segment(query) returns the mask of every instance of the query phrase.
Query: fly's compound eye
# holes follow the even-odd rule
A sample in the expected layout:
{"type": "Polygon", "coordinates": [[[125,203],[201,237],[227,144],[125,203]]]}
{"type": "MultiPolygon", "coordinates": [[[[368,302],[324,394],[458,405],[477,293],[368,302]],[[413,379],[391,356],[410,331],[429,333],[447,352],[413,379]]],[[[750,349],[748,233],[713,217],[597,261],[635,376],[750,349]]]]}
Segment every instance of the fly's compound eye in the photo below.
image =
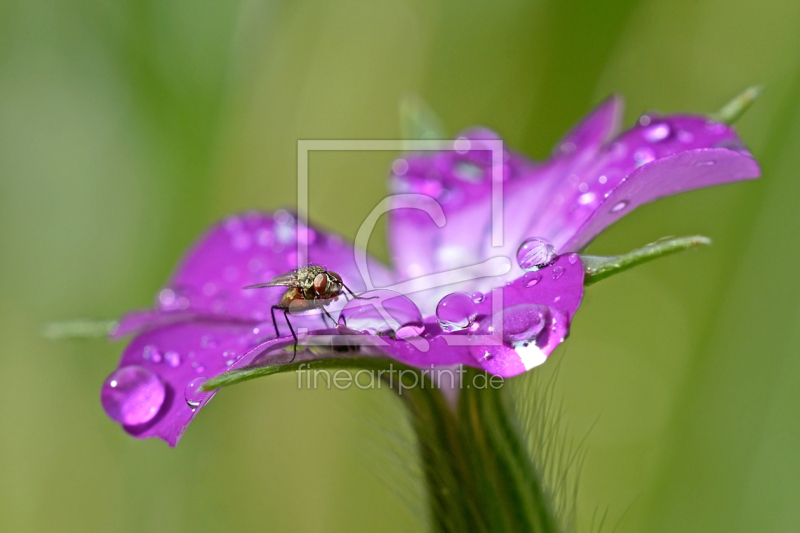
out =
{"type": "Polygon", "coordinates": [[[315,292],[320,296],[324,295],[328,286],[328,278],[326,274],[320,273],[314,279],[313,283],[315,292]]]}

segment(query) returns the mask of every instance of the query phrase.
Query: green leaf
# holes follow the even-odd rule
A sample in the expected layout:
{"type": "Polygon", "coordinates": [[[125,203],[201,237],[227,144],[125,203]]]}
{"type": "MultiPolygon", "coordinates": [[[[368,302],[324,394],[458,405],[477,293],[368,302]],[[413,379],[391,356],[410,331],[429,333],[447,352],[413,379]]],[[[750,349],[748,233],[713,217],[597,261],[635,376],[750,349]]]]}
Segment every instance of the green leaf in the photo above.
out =
{"type": "Polygon", "coordinates": [[[402,138],[408,140],[441,140],[446,138],[441,122],[433,110],[416,94],[409,94],[401,100],[399,108],[401,129],[402,138]]]}
{"type": "Polygon", "coordinates": [[[113,320],[99,320],[78,319],[74,320],[48,323],[43,326],[42,331],[42,335],[47,338],[55,340],[65,339],[96,338],[108,336],[117,325],[117,321],[113,320]]]}
{"type": "Polygon", "coordinates": [[[613,256],[600,256],[584,255],[580,256],[585,271],[584,285],[588,286],[601,280],[652,260],[703,245],[710,245],[712,240],[703,236],[689,236],[676,238],[669,237],[665,238],[623,255],[613,256]]]}
{"type": "Polygon", "coordinates": [[[724,106],[717,112],[711,115],[714,120],[728,124],[732,124],[741,117],[744,113],[760,95],[763,91],[763,86],[757,85],[748,88],[733,99],[724,106]]]}

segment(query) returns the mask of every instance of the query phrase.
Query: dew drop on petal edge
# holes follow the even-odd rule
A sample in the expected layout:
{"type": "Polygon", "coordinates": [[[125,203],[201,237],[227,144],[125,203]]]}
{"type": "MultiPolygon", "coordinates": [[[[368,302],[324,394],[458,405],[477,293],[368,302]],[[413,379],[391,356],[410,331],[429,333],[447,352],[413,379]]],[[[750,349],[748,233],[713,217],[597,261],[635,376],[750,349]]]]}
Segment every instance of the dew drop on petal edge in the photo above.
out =
{"type": "Polygon", "coordinates": [[[158,377],[152,372],[143,367],[135,365],[120,368],[111,374],[104,383],[101,392],[101,403],[108,416],[120,424],[133,426],[147,423],[156,416],[164,402],[165,396],[165,387],[158,377]]]}
{"type": "Polygon", "coordinates": [[[462,292],[457,292],[444,296],[438,304],[436,310],[436,317],[444,331],[453,331],[465,329],[471,326],[474,322],[477,315],[477,307],[471,296],[462,292]]]}
{"type": "Polygon", "coordinates": [[[621,211],[626,208],[629,203],[627,200],[622,200],[613,205],[611,209],[611,213],[616,213],[621,211]]]}
{"type": "Polygon", "coordinates": [[[517,254],[517,261],[519,266],[524,270],[533,270],[553,263],[556,258],[556,251],[554,246],[548,241],[542,238],[536,237],[532,237],[525,240],[518,249],[517,254]]]}
{"type": "Polygon", "coordinates": [[[392,333],[395,337],[403,339],[418,336],[425,330],[422,315],[419,309],[408,297],[392,291],[384,290],[367,291],[360,297],[369,299],[352,299],[341,311],[338,322],[340,326],[367,334],[384,333],[392,333]]]}
{"type": "Polygon", "coordinates": [[[207,381],[207,377],[202,376],[194,379],[185,387],[184,396],[187,405],[193,410],[197,408],[207,393],[199,390],[200,386],[207,381]]]}

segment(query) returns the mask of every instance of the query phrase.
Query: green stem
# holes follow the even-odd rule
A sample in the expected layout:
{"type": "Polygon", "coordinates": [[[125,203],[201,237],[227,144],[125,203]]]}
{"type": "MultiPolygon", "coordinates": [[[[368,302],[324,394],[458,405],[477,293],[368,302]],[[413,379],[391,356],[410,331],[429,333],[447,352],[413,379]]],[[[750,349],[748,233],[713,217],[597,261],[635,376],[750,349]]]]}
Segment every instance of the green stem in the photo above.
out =
{"type": "Polygon", "coordinates": [[[433,386],[431,375],[383,357],[336,356],[327,358],[261,367],[251,367],[229,372],[206,382],[203,387],[207,390],[231,385],[263,376],[302,369],[316,369],[333,367],[367,369],[387,372],[377,374],[407,406],[415,433],[427,491],[432,530],[438,533],[494,533],[499,532],[554,533],[563,531],[553,511],[552,497],[546,489],[521,437],[516,419],[506,404],[503,390],[494,388],[485,376],[475,369],[464,369],[457,406],[449,405],[441,390],[433,386]]]}

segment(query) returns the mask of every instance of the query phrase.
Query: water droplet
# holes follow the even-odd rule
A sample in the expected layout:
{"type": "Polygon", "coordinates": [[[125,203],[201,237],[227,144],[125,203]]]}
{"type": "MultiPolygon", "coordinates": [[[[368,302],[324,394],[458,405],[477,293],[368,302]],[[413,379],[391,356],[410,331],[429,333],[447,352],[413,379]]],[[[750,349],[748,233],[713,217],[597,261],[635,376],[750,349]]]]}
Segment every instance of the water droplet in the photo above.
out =
{"type": "Polygon", "coordinates": [[[708,160],[706,161],[702,161],[695,163],[695,166],[712,166],[716,164],[715,160],[708,160]]]}
{"type": "Polygon", "coordinates": [[[580,195],[577,200],[580,205],[586,205],[592,203],[596,198],[596,197],[595,193],[591,192],[587,192],[587,193],[580,195]]]}
{"type": "Polygon", "coordinates": [[[484,299],[484,294],[480,292],[477,292],[473,293],[472,298],[474,303],[481,303],[484,299]]]}
{"type": "Polygon", "coordinates": [[[651,122],[651,117],[645,114],[646,115],[642,115],[639,119],[639,124],[642,126],[648,126],[651,122]]]}
{"type": "Polygon", "coordinates": [[[463,137],[459,137],[454,143],[454,148],[456,152],[460,154],[464,154],[471,149],[471,144],[470,140],[463,137]]]}
{"type": "Polygon", "coordinates": [[[198,377],[189,382],[185,389],[184,394],[185,400],[187,404],[193,411],[197,408],[208,393],[209,392],[199,391],[200,386],[207,381],[207,377],[201,376],[203,377],[198,377]]]}
{"type": "Polygon", "coordinates": [[[695,138],[692,133],[684,130],[682,130],[677,133],[677,137],[680,142],[685,144],[689,144],[693,142],[695,138]]]}
{"type": "Polygon", "coordinates": [[[630,201],[626,200],[622,200],[613,205],[610,211],[612,213],[617,213],[621,211],[626,208],[630,201]]]}
{"type": "Polygon", "coordinates": [[[193,363],[192,361],[192,366],[198,374],[203,374],[201,373],[205,372],[205,367],[195,360],[193,363]]]}
{"type": "Polygon", "coordinates": [[[149,345],[144,347],[143,354],[143,358],[156,364],[160,363],[162,361],[163,357],[161,353],[158,348],[152,345],[149,345]]]}
{"type": "Polygon", "coordinates": [[[646,140],[653,143],[662,141],[670,136],[671,130],[670,126],[666,123],[663,122],[656,124],[650,126],[644,130],[643,135],[646,140]]]}
{"type": "Polygon", "coordinates": [[[261,229],[256,232],[256,241],[259,246],[265,247],[272,246],[274,242],[274,236],[272,232],[268,229],[261,229]]]}
{"type": "Polygon", "coordinates": [[[392,165],[392,169],[394,174],[398,176],[402,176],[407,172],[409,167],[407,161],[401,158],[394,161],[392,165]]]}
{"type": "Polygon", "coordinates": [[[520,267],[524,270],[534,270],[547,265],[552,264],[556,257],[556,251],[554,246],[549,241],[535,236],[524,241],[520,246],[517,252],[517,261],[520,267]]]}
{"type": "Polygon", "coordinates": [[[174,291],[170,289],[164,289],[159,292],[158,299],[162,307],[169,307],[173,305],[176,299],[176,295],[174,291]]]}
{"type": "Polygon", "coordinates": [[[339,325],[365,334],[386,333],[392,333],[400,339],[418,336],[424,331],[422,315],[416,305],[407,297],[401,294],[386,290],[374,290],[360,295],[366,298],[375,298],[370,300],[354,299],[347,303],[342,310],[338,321],[339,325]]]}
{"type": "Polygon", "coordinates": [[[562,276],[565,270],[564,267],[559,266],[555,266],[552,271],[552,278],[555,280],[562,276]]]}
{"type": "Polygon", "coordinates": [[[218,345],[215,339],[209,335],[204,335],[200,340],[200,344],[202,348],[214,348],[218,345]]]}
{"type": "Polygon", "coordinates": [[[524,274],[522,278],[523,283],[525,287],[532,287],[536,285],[541,279],[541,274],[537,272],[533,271],[529,271],[524,274]]]}
{"type": "Polygon", "coordinates": [[[444,331],[455,331],[465,329],[471,326],[474,322],[477,315],[477,308],[473,300],[468,294],[461,292],[456,292],[443,297],[438,304],[436,310],[436,317],[444,331]]]}
{"type": "Polygon", "coordinates": [[[476,359],[486,361],[503,356],[508,357],[509,350],[513,350],[520,357],[527,368],[534,366],[531,362],[531,358],[541,359],[543,355],[536,345],[536,341],[546,324],[549,313],[548,307],[530,304],[522,304],[499,311],[490,317],[485,318],[479,321],[480,327],[476,330],[482,335],[493,335],[496,325],[502,323],[502,345],[470,346],[470,352],[476,359]]]}
{"type": "Polygon", "coordinates": [[[464,181],[476,183],[482,181],[484,177],[484,173],[483,169],[473,163],[462,161],[454,163],[453,172],[455,176],[464,181]]]}
{"type": "Polygon", "coordinates": [[[175,351],[167,351],[164,355],[164,360],[167,365],[172,368],[177,368],[181,363],[181,358],[179,353],[175,351]]]}
{"type": "Polygon", "coordinates": [[[134,365],[121,368],[112,373],[104,382],[101,392],[101,402],[104,409],[110,418],[123,425],[139,425],[148,422],[154,418],[160,409],[165,399],[165,387],[158,377],[152,372],[143,367],[134,365]]]}
{"type": "Polygon", "coordinates": [[[637,150],[634,154],[634,160],[636,164],[637,168],[656,159],[654,152],[648,148],[644,148],[637,150]]]}
{"type": "Polygon", "coordinates": [[[599,176],[598,181],[600,184],[604,184],[606,183],[608,178],[604,175],[600,175],[602,176],[599,176]]]}
{"type": "Polygon", "coordinates": [[[575,264],[578,260],[578,255],[574,253],[568,255],[568,262],[571,264],[575,264]]]}

